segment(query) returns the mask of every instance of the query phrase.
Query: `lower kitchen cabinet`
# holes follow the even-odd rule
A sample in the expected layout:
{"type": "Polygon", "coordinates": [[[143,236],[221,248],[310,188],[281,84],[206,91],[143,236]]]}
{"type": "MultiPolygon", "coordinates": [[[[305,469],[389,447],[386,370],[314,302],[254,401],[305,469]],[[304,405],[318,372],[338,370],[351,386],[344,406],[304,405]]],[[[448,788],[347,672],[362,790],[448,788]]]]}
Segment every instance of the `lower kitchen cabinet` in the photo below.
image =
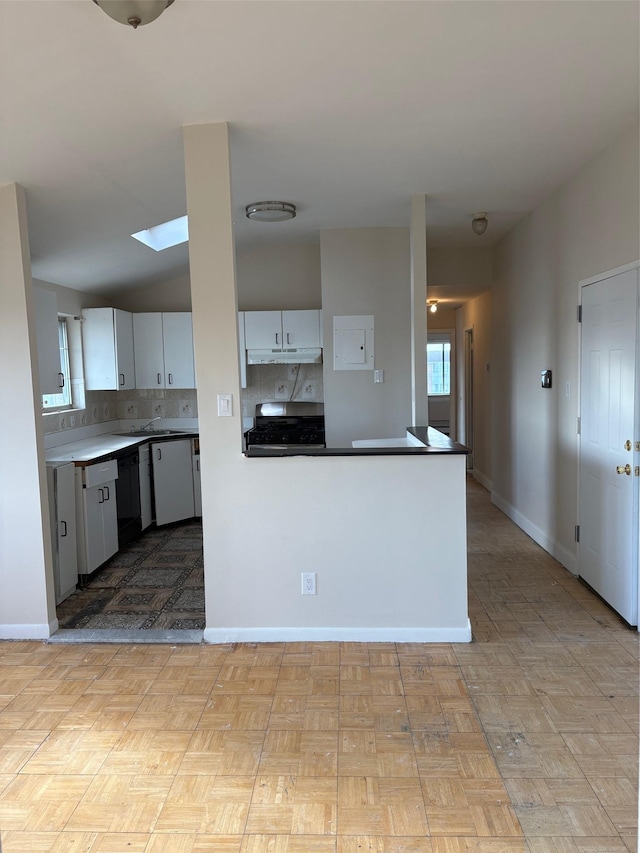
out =
{"type": "Polygon", "coordinates": [[[75,591],[78,579],[77,550],[74,463],[47,465],[47,477],[53,556],[55,596],[56,604],[60,603],[75,591]]]}
{"type": "Polygon", "coordinates": [[[112,460],[76,468],[76,499],[78,538],[78,570],[80,574],[90,574],[118,551],[118,525],[116,495],[117,461],[112,460]]]}
{"type": "Polygon", "coordinates": [[[181,440],[151,443],[151,451],[154,491],[155,517],[157,526],[194,517],[195,513],[193,470],[192,463],[192,446],[190,438],[181,440]]]}
{"type": "Polygon", "coordinates": [[[139,447],[139,471],[140,493],[141,523],[141,528],[143,531],[149,527],[153,520],[151,474],[150,449],[149,444],[144,444],[139,447]]]}
{"type": "Polygon", "coordinates": [[[202,516],[201,478],[200,469],[200,457],[199,452],[193,454],[192,459],[193,480],[194,500],[194,514],[197,518],[202,516]]]}

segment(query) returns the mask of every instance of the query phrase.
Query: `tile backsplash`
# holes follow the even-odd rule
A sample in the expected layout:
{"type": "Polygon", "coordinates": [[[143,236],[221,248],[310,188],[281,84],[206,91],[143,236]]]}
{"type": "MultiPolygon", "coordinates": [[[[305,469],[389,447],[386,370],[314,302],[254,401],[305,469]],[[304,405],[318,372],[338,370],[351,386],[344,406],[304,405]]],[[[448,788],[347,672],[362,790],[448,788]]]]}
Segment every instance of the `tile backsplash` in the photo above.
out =
{"type": "Polygon", "coordinates": [[[247,388],[243,389],[242,400],[242,417],[253,417],[255,413],[255,406],[260,403],[278,400],[288,400],[318,402],[323,402],[323,381],[322,364],[283,365],[247,365],[247,388]]]}
{"type": "Polygon", "coordinates": [[[127,418],[144,420],[159,416],[166,418],[197,418],[197,391],[193,389],[164,389],[152,390],[141,389],[126,391],[85,391],[85,408],[43,415],[43,419],[45,435],[68,429],[127,418]]]}

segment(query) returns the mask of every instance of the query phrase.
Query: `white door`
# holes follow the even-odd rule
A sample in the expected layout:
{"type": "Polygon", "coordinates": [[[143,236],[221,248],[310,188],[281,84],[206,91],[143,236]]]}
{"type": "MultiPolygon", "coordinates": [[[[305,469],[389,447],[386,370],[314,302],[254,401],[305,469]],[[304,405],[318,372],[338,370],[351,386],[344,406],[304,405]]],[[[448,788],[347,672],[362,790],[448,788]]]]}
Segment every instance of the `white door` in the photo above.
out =
{"type": "Polygon", "coordinates": [[[118,309],[114,309],[115,344],[117,367],[117,389],[122,390],[130,390],[136,387],[135,381],[133,327],[132,314],[118,309]]]}
{"type": "Polygon", "coordinates": [[[192,317],[191,312],[173,312],[162,314],[165,374],[165,388],[195,388],[195,380],[192,317]]]}
{"type": "Polygon", "coordinates": [[[85,573],[89,574],[99,567],[104,561],[104,530],[102,506],[105,500],[104,486],[87,487],[83,491],[86,557],[85,573]]]}
{"type": "Polygon", "coordinates": [[[631,270],[582,287],[582,333],[581,337],[579,521],[580,525],[579,560],[579,575],[630,624],[636,625],[638,612],[637,575],[637,516],[633,513],[639,483],[634,471],[639,455],[634,448],[639,437],[635,428],[636,346],[638,301],[638,271],[631,270]]]}
{"type": "Polygon", "coordinates": [[[104,501],[102,504],[103,524],[104,560],[106,560],[115,554],[118,550],[119,545],[118,538],[118,527],[116,493],[116,480],[104,484],[102,487],[104,494],[104,501]]]}
{"type": "Polygon", "coordinates": [[[142,389],[164,388],[164,361],[162,316],[159,312],[133,314],[133,323],[136,387],[142,389]]]}
{"type": "Polygon", "coordinates": [[[282,311],[246,311],[245,316],[245,336],[247,349],[263,349],[282,348],[282,311]]]}
{"type": "Polygon", "coordinates": [[[63,600],[75,590],[78,580],[75,493],[75,467],[72,463],[56,468],[56,514],[58,545],[58,581],[59,585],[57,603],[63,600]]]}
{"type": "Polygon", "coordinates": [[[161,525],[193,517],[195,513],[193,476],[190,440],[169,441],[151,444],[151,451],[153,474],[156,524],[161,525]]]}

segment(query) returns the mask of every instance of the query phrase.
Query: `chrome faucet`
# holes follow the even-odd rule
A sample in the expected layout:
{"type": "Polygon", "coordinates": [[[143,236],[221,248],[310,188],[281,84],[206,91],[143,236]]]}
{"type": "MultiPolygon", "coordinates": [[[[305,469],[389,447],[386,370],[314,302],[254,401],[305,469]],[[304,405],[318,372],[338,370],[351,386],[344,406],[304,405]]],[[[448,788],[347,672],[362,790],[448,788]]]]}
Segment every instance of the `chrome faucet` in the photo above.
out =
{"type": "Polygon", "coordinates": [[[163,416],[159,416],[155,417],[150,421],[146,424],[140,427],[141,432],[142,431],[147,430],[154,422],[163,420],[163,416]]]}

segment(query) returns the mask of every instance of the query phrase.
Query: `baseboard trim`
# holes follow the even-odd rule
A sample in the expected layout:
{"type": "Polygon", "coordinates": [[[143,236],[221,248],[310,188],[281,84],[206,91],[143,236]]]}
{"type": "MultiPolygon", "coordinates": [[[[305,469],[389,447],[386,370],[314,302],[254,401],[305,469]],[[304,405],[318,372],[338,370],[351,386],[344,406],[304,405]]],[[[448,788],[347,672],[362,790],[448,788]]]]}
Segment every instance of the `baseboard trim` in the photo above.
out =
{"type": "Polygon", "coordinates": [[[492,492],[492,482],[487,476],[477,469],[473,468],[471,473],[474,479],[481,485],[490,493],[492,492]]]}
{"type": "Polygon", "coordinates": [[[551,538],[543,531],[498,494],[492,492],[491,499],[493,504],[503,512],[532,539],[573,574],[577,575],[577,558],[564,547],[551,538]]]}
{"type": "Polygon", "coordinates": [[[314,627],[266,627],[244,628],[205,628],[203,638],[205,643],[218,644],[237,642],[241,643],[284,642],[355,642],[444,643],[470,643],[472,638],[470,621],[467,620],[466,626],[434,628],[416,627],[406,628],[394,627],[382,628],[314,627]]]}
{"type": "Polygon", "coordinates": [[[25,624],[0,624],[0,640],[38,640],[47,639],[58,630],[58,620],[54,619],[49,623],[25,624]]]}

